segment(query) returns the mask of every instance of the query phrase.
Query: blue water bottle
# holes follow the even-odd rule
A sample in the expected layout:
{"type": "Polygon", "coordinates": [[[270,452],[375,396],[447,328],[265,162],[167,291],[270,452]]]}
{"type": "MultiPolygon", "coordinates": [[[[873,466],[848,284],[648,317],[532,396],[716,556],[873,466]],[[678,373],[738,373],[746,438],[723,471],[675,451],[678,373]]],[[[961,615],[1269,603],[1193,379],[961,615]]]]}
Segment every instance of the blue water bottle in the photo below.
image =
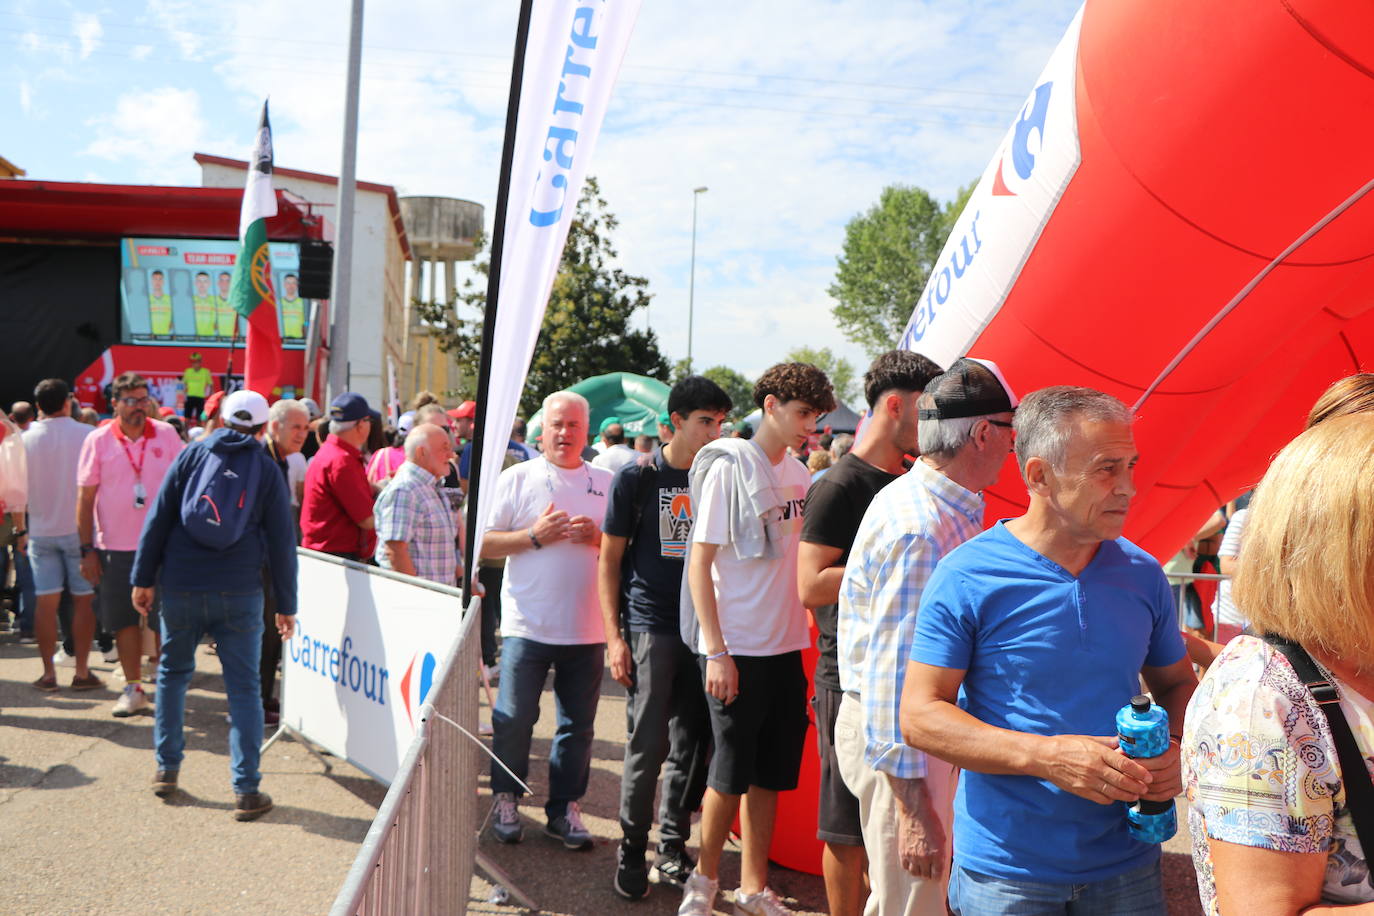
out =
{"type": "MultiPolygon", "coordinates": [[[[1128,756],[1135,758],[1149,758],[1159,756],[1168,750],[1170,740],[1167,711],[1152,703],[1147,695],[1137,695],[1116,714],[1116,724],[1120,749],[1128,756]]],[[[1141,799],[1127,807],[1128,832],[1137,840],[1147,843],[1163,843],[1177,832],[1177,819],[1174,801],[1152,801],[1141,799]]]]}

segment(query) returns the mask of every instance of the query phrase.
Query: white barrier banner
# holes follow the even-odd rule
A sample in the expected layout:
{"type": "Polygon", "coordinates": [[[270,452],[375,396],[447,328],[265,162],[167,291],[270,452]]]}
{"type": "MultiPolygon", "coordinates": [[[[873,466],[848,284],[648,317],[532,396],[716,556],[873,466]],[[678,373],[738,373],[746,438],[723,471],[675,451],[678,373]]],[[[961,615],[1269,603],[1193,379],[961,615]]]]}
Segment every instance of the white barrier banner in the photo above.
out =
{"type": "Polygon", "coordinates": [[[640,6],[639,0],[624,0],[610,5],[601,0],[533,0],[527,40],[509,187],[489,389],[485,395],[485,444],[481,462],[474,555],[479,551],[511,429],[547,303],[599,131],[640,6]]]}
{"type": "Polygon", "coordinates": [[[444,654],[459,632],[462,610],[460,591],[360,568],[301,549],[299,558],[299,606],[294,637],[283,645],[282,724],[389,785],[414,735],[419,709],[431,687],[444,654]]]}

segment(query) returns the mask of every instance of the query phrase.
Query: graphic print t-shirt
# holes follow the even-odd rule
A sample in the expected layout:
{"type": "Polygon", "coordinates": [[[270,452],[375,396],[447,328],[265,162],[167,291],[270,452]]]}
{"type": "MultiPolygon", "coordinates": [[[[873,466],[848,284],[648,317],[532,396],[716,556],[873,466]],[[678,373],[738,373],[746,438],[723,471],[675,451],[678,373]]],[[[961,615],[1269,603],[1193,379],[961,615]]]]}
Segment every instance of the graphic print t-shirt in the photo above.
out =
{"type": "MultiPolygon", "coordinates": [[[[776,487],[785,493],[785,502],[772,510],[772,531],[778,536],[776,556],[741,560],[730,543],[730,494],[734,486],[734,467],[729,461],[718,461],[710,468],[701,487],[701,499],[691,537],[694,542],[721,545],[712,565],[719,620],[726,644],[732,654],[747,656],[767,656],[805,649],[810,643],[806,614],[797,592],[797,557],[805,499],[811,476],[804,465],[794,459],[786,457],[771,469],[776,487]]],[[[704,655],[709,648],[699,643],[698,650],[704,655]]]]}
{"type": "Polygon", "coordinates": [[[674,469],[657,448],[652,468],[636,463],[625,466],[616,473],[603,529],[608,534],[633,539],[622,562],[627,592],[628,623],[630,631],[675,634],[679,631],[680,588],[687,542],[690,536],[693,520],[687,469],[674,469]],[[651,478],[644,505],[640,509],[637,530],[635,526],[635,509],[644,485],[640,480],[645,474],[651,478]]]}

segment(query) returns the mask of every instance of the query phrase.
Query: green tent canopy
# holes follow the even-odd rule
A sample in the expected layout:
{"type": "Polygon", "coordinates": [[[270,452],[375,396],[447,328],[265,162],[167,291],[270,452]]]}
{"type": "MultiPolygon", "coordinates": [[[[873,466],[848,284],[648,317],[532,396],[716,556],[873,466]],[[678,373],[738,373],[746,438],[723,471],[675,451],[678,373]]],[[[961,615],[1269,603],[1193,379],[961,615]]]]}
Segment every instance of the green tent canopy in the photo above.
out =
{"type": "MultiPolygon", "coordinates": [[[[595,440],[601,422],[609,417],[619,418],[628,437],[644,434],[654,436],[658,434],[658,415],[667,409],[669,386],[654,378],[626,372],[616,372],[584,379],[568,389],[585,397],[590,404],[590,421],[589,442],[595,440]]],[[[542,433],[542,409],[529,418],[527,433],[528,440],[532,442],[542,433]]]]}

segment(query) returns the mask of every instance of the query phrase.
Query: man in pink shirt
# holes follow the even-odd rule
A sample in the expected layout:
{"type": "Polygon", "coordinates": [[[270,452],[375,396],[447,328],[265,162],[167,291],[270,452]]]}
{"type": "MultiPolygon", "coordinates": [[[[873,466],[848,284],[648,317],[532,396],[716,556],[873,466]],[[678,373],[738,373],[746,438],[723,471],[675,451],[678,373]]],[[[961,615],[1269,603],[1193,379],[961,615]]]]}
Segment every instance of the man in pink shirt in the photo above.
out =
{"type": "MultiPolygon", "coordinates": [[[[130,575],[144,520],[169,468],[184,446],[172,425],[149,416],[156,410],[144,378],[126,371],[112,383],[112,404],[116,420],[93,431],[82,444],[77,474],[78,494],[77,521],[82,553],[82,575],[98,587],[101,624],[114,635],[126,685],[112,712],[115,717],[126,717],[152,706],[142,686],[141,657],[141,617],[132,605],[130,575]]],[[[151,614],[147,624],[158,633],[156,614],[151,614]]]]}

